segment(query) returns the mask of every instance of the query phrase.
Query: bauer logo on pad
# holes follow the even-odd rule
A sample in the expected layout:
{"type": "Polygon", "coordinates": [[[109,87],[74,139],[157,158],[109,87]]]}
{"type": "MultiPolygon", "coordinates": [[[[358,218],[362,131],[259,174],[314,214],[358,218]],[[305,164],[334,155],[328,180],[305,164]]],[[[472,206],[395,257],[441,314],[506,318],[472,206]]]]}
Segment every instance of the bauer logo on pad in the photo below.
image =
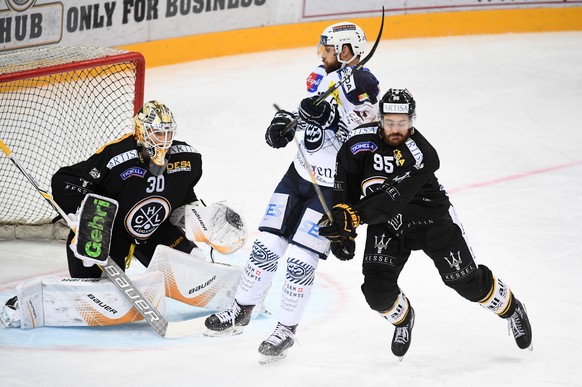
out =
{"type": "Polygon", "coordinates": [[[107,261],[111,242],[111,235],[113,224],[118,208],[118,204],[116,200],[93,194],[89,194],[85,197],[78,214],[79,217],[76,235],[76,246],[73,251],[78,258],[99,264],[103,264],[107,261]]]}

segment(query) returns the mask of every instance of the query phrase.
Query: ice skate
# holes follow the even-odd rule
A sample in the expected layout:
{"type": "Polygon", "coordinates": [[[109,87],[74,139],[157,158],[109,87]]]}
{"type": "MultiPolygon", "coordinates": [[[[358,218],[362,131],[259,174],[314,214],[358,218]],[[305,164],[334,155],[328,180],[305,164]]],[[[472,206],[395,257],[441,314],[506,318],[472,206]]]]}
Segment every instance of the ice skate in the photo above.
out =
{"type": "Polygon", "coordinates": [[[18,297],[14,296],[7,301],[0,312],[0,328],[19,328],[21,324],[18,297]]]}
{"type": "Polygon", "coordinates": [[[206,336],[229,336],[241,334],[243,331],[245,326],[249,324],[249,323],[254,305],[242,306],[235,300],[232,307],[222,312],[210,315],[205,321],[205,326],[209,329],[203,333],[206,336]]]}
{"type": "Polygon", "coordinates": [[[401,324],[395,327],[394,334],[392,340],[391,349],[394,355],[399,357],[399,360],[402,361],[403,357],[409,349],[411,342],[411,336],[414,323],[415,316],[414,309],[410,307],[409,313],[401,324]]]}
{"type": "Polygon", "coordinates": [[[515,299],[516,307],[514,313],[510,316],[506,318],[508,321],[508,328],[511,332],[519,348],[524,349],[528,348],[531,352],[533,350],[532,339],[532,331],[527,314],[526,310],[522,303],[519,300],[515,299]]]}
{"type": "Polygon", "coordinates": [[[264,365],[283,359],[287,356],[287,352],[289,347],[293,346],[295,339],[295,333],[297,325],[293,326],[286,326],[278,322],[277,326],[271,336],[261,343],[258,350],[260,355],[259,358],[259,363],[264,365]]]}

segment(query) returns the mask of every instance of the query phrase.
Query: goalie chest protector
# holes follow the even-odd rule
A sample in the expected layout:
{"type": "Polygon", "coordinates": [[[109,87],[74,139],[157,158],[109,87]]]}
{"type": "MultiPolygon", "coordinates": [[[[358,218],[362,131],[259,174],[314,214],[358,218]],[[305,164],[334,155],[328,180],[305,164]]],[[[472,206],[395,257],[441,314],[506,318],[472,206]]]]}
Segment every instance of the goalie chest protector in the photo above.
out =
{"type": "Polygon", "coordinates": [[[115,199],[119,206],[114,225],[114,235],[132,243],[142,243],[151,237],[161,224],[167,220],[174,209],[196,200],[194,189],[202,174],[202,165],[201,156],[194,148],[183,142],[175,141],[170,149],[167,167],[160,176],[153,175],[139,157],[136,140],[130,135],[105,146],[87,160],[61,169],[53,176],[52,189],[55,200],[67,213],[75,213],[85,194],[92,193],[115,199]]]}

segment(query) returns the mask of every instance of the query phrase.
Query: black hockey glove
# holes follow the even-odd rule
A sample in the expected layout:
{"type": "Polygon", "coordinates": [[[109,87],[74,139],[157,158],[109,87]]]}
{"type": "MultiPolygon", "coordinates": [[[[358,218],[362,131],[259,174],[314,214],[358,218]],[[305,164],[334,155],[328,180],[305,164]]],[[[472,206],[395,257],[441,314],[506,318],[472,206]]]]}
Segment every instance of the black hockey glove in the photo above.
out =
{"type": "Polygon", "coordinates": [[[356,211],[346,204],[337,204],[332,209],[330,213],[332,219],[331,223],[329,219],[326,215],[318,222],[319,230],[319,235],[323,236],[331,241],[343,240],[350,239],[354,239],[357,235],[355,230],[360,225],[360,218],[356,211]]]}
{"type": "Polygon", "coordinates": [[[306,98],[301,101],[298,113],[301,119],[305,122],[320,126],[321,128],[325,129],[329,127],[335,122],[337,107],[333,106],[325,100],[316,105],[317,96],[312,97],[306,98]]]}
{"type": "Polygon", "coordinates": [[[292,124],[294,118],[293,114],[283,110],[279,110],[275,115],[265,133],[265,139],[268,145],[276,149],[284,147],[293,139],[295,134],[296,122],[292,124]]]}
{"type": "Polygon", "coordinates": [[[343,261],[351,260],[354,257],[356,244],[355,243],[355,239],[351,238],[342,239],[331,241],[331,249],[334,256],[343,261]]]}

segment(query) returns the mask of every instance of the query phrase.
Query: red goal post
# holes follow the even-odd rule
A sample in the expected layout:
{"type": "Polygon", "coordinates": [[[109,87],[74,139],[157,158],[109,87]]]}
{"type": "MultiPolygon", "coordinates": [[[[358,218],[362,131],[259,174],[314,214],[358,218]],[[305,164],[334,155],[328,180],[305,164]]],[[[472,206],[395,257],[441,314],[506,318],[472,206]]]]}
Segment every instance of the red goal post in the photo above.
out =
{"type": "MultiPolygon", "coordinates": [[[[144,95],[145,60],[140,53],[101,47],[75,47],[49,46],[0,53],[0,137],[12,151],[14,155],[36,180],[41,188],[49,190],[51,177],[58,168],[86,159],[104,144],[134,130],[132,118],[143,103],[144,95]]],[[[23,177],[7,158],[0,155],[0,239],[27,238],[56,238],[59,228],[52,225],[52,220],[57,214],[23,177]]]]}

